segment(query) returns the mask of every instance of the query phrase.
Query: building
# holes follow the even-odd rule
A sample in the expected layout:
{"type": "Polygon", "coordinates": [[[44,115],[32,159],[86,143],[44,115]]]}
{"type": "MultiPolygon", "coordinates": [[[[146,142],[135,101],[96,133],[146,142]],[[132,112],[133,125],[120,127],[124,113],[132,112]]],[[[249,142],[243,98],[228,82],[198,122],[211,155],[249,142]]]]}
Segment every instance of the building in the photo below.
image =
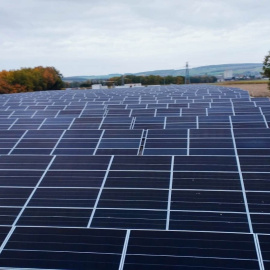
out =
{"type": "Polygon", "coordinates": [[[227,80],[232,79],[233,75],[233,71],[231,70],[228,70],[224,71],[224,79],[227,80]]]}
{"type": "Polygon", "coordinates": [[[93,84],[92,87],[92,89],[108,89],[108,87],[106,86],[102,86],[102,84],[93,84]]]}
{"type": "Polygon", "coordinates": [[[128,83],[130,84],[125,84],[122,86],[117,86],[114,88],[127,88],[138,87],[142,87],[142,84],[140,83],[128,83]]]}

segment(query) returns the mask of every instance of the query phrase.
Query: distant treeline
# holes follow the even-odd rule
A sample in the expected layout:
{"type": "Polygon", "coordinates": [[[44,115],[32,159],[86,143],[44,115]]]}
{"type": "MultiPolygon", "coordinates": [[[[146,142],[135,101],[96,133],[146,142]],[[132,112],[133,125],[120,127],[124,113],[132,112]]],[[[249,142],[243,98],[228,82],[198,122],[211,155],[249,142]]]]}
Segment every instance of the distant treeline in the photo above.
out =
{"type": "MultiPolygon", "coordinates": [[[[129,83],[142,83],[142,85],[149,85],[176,84],[184,84],[185,82],[185,77],[183,76],[176,76],[178,77],[171,76],[167,76],[163,77],[158,75],[140,76],[130,75],[126,75],[124,79],[124,83],[128,84],[129,83]]],[[[193,76],[191,77],[190,78],[190,83],[213,83],[217,81],[217,78],[213,76],[193,76]]],[[[122,84],[122,77],[114,77],[109,79],[110,83],[114,82],[117,86],[122,84]]]]}
{"type": "MultiPolygon", "coordinates": [[[[174,76],[167,76],[163,77],[158,75],[140,76],[130,75],[126,75],[124,78],[124,82],[125,84],[134,83],[140,83],[143,85],[153,85],[172,84],[183,84],[184,82],[184,77],[182,76],[172,77],[174,76]]],[[[114,78],[110,78],[109,81],[113,81],[115,85],[121,85],[122,83],[122,77],[112,77],[114,78]]]]}
{"type": "Polygon", "coordinates": [[[190,83],[213,83],[217,82],[217,78],[214,76],[210,76],[204,75],[206,76],[191,76],[190,79],[190,83]]]}
{"type": "Polygon", "coordinates": [[[60,89],[65,86],[62,80],[62,76],[58,70],[53,67],[45,67],[39,66],[34,68],[22,68],[19,70],[14,70],[8,71],[4,70],[0,72],[0,94],[16,93],[23,92],[41,91],[44,90],[55,90],[60,89]]]}
{"type": "MultiPolygon", "coordinates": [[[[183,76],[176,76],[178,77],[170,76],[166,76],[164,77],[157,75],[141,76],[131,75],[126,75],[124,78],[120,77],[113,77],[107,80],[103,80],[99,82],[109,86],[118,85],[122,85],[122,81],[124,84],[135,83],[140,83],[143,85],[160,85],[167,84],[165,85],[172,84],[184,84],[185,82],[185,77],[183,76]]],[[[193,76],[191,77],[190,78],[190,83],[213,83],[217,81],[217,78],[213,76],[193,76]]],[[[92,84],[97,83],[98,83],[98,81],[94,80],[88,80],[82,83],[74,82],[69,85],[72,87],[91,87],[92,84]]]]}

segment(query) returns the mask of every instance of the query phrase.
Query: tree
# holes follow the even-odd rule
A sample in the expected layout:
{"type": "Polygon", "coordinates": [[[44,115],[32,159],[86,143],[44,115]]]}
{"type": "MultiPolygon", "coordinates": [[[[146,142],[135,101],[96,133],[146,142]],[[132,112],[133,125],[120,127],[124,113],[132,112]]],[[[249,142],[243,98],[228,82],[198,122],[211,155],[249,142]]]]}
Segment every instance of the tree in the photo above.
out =
{"type": "Polygon", "coordinates": [[[268,87],[270,91],[270,52],[269,50],[268,55],[266,55],[263,63],[263,75],[264,75],[269,78],[268,87]]]}
{"type": "Polygon", "coordinates": [[[37,91],[48,90],[55,90],[60,89],[64,86],[64,82],[62,80],[62,76],[59,71],[52,67],[43,67],[39,66],[34,68],[22,68],[19,70],[12,70],[8,71],[4,70],[0,72],[0,94],[10,93],[25,92],[37,91]]]}
{"type": "Polygon", "coordinates": [[[79,85],[81,86],[79,87],[91,87],[92,85],[92,84],[91,80],[87,80],[85,81],[79,85]]]}
{"type": "Polygon", "coordinates": [[[190,78],[190,82],[193,83],[214,83],[218,80],[217,79],[215,76],[211,76],[206,75],[202,76],[191,76],[190,78]]]}
{"type": "Polygon", "coordinates": [[[9,94],[14,93],[25,92],[27,91],[26,87],[18,84],[13,85],[9,84],[4,80],[0,78],[0,94],[9,94]]]}
{"type": "MultiPolygon", "coordinates": [[[[140,76],[132,75],[126,75],[125,78],[125,83],[142,83],[142,85],[163,85],[164,83],[168,85],[169,84],[183,84],[184,82],[184,77],[182,76],[172,77],[174,76],[167,76],[163,77],[158,75],[140,76]]],[[[122,77],[114,77],[109,79],[110,81],[114,81],[115,85],[121,85],[122,83],[122,77]]]]}

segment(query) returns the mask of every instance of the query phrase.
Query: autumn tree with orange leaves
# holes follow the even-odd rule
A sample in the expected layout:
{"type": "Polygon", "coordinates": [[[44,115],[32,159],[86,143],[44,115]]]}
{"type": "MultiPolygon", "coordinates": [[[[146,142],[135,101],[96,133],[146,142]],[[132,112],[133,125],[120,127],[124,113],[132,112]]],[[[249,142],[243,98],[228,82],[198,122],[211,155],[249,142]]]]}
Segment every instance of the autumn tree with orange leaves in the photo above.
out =
{"type": "Polygon", "coordinates": [[[0,94],[16,93],[23,92],[41,91],[44,90],[55,90],[60,89],[64,86],[64,82],[62,80],[62,76],[58,70],[53,67],[43,67],[39,66],[34,68],[22,68],[19,70],[14,70],[8,71],[4,70],[0,72],[0,94]]]}

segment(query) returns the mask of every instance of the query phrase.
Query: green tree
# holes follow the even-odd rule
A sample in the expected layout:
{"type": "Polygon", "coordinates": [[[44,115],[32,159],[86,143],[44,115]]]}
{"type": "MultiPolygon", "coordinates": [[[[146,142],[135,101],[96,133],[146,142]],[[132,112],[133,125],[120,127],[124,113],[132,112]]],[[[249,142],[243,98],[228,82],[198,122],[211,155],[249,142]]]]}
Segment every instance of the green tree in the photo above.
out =
{"type": "Polygon", "coordinates": [[[270,52],[269,50],[268,55],[266,55],[263,63],[263,75],[264,75],[269,78],[268,87],[270,91],[270,52]]]}
{"type": "MultiPolygon", "coordinates": [[[[125,83],[142,83],[142,85],[163,85],[164,83],[168,85],[169,84],[183,84],[184,82],[184,77],[182,76],[172,77],[174,76],[167,76],[163,77],[158,75],[140,76],[132,75],[126,75],[125,78],[125,83]]],[[[109,79],[110,81],[114,81],[115,83],[115,85],[121,85],[122,83],[122,77],[114,77],[109,79]]]]}
{"type": "Polygon", "coordinates": [[[92,84],[91,80],[87,80],[81,84],[80,83],[80,87],[91,87],[92,85],[92,84]]]}
{"type": "Polygon", "coordinates": [[[211,76],[206,75],[202,76],[194,76],[190,77],[190,82],[193,83],[213,83],[217,81],[217,78],[215,76],[211,76]]]}

